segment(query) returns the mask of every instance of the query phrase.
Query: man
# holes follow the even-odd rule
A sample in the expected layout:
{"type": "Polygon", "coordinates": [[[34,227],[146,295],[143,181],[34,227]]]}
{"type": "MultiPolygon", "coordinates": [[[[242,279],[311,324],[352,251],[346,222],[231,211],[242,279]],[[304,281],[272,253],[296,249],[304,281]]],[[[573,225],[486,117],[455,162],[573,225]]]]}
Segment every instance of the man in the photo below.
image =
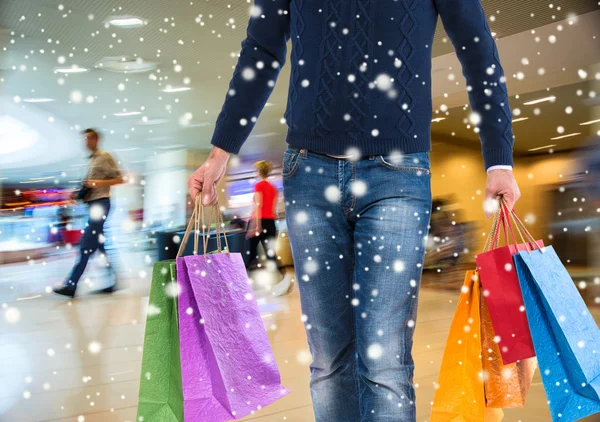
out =
{"type": "MultiPolygon", "coordinates": [[[[70,297],[75,295],[77,285],[85,269],[92,254],[98,249],[106,258],[107,256],[104,244],[104,225],[110,211],[110,187],[124,182],[123,177],[113,157],[108,153],[97,148],[101,137],[95,129],[87,129],[83,132],[87,149],[91,152],[88,172],[84,181],[85,192],[83,200],[89,207],[89,220],[81,241],[79,258],[67,279],[59,286],[55,287],[53,291],[58,294],[70,297]]],[[[114,271],[108,262],[107,267],[113,279],[113,285],[103,290],[108,293],[113,292],[115,288],[114,271]]]]}
{"type": "Polygon", "coordinates": [[[289,128],[283,170],[286,216],[310,349],[313,357],[311,368],[311,393],[317,422],[415,421],[416,414],[411,351],[423,257],[431,206],[429,158],[432,109],[431,86],[431,47],[439,14],[460,60],[467,80],[473,124],[478,127],[487,175],[487,199],[503,196],[512,208],[520,194],[511,170],[513,139],[506,86],[495,43],[479,0],[410,0],[379,2],[368,0],[323,1],[255,0],[245,41],[211,142],[214,146],[206,162],[193,174],[188,183],[192,197],[202,190],[202,201],[209,204],[216,200],[215,184],[224,176],[229,155],[241,149],[270,94],[286,56],[286,42],[292,38],[292,69],[285,120],[289,128]]]}

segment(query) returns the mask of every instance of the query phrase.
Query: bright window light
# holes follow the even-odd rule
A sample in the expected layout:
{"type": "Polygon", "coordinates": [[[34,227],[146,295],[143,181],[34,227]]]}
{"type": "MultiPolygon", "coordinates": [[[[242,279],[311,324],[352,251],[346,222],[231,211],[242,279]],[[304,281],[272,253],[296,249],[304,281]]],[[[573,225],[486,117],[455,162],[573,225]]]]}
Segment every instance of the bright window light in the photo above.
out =
{"type": "Polygon", "coordinates": [[[0,116],[0,126],[2,129],[0,132],[0,155],[6,155],[31,148],[38,142],[39,136],[38,132],[16,119],[6,115],[0,116]]]}

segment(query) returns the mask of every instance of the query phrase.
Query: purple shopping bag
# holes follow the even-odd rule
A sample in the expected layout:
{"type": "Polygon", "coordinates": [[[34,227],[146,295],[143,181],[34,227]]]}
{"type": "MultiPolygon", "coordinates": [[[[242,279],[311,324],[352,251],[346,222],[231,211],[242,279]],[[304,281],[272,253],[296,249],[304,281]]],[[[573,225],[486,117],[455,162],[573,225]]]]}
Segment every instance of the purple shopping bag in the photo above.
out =
{"type": "MultiPolygon", "coordinates": [[[[281,385],[280,374],[258,308],[246,271],[242,256],[238,253],[219,253],[177,257],[177,280],[181,290],[178,300],[181,363],[184,405],[184,418],[186,422],[219,422],[238,419],[253,413],[287,395],[290,391],[281,385]]],[[[203,211],[196,210],[192,220],[203,211]]],[[[182,242],[183,249],[189,233],[182,242]]],[[[194,251],[198,250],[196,241],[194,251]]],[[[206,251],[207,239],[204,243],[206,251]]]]}

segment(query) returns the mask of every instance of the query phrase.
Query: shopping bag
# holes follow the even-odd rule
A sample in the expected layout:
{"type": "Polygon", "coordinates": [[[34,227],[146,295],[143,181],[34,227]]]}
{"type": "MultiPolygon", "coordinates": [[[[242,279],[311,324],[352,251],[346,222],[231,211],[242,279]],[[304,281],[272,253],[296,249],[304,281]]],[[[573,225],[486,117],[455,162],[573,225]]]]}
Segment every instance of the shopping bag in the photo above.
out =
{"type": "Polygon", "coordinates": [[[482,347],[482,355],[483,375],[486,406],[493,408],[523,408],[537,366],[536,358],[531,358],[506,365],[504,366],[489,312],[485,300],[480,300],[481,339],[482,347]]]}
{"type": "Polygon", "coordinates": [[[552,247],[551,246],[529,252],[521,252],[515,256],[515,263],[520,281],[534,344],[553,421],[570,422],[600,412],[600,331],[579,293],[574,283],[552,247]]]}
{"type": "Polygon", "coordinates": [[[480,288],[478,278],[475,272],[469,271],[466,275],[457,307],[451,325],[448,339],[446,344],[429,422],[493,422],[502,420],[503,415],[500,409],[486,408],[483,378],[483,369],[481,355],[482,351],[480,333],[481,328],[480,313],[480,288]]]}
{"type": "MultiPolygon", "coordinates": [[[[219,231],[222,226],[222,220],[217,223],[217,245],[219,253],[198,255],[198,216],[203,216],[203,207],[198,200],[192,219],[196,220],[196,229],[194,255],[177,258],[177,268],[178,280],[181,290],[179,297],[179,318],[184,409],[185,422],[217,422],[238,419],[253,413],[287,395],[290,391],[281,385],[280,374],[259,312],[257,303],[248,280],[242,256],[238,253],[222,252],[219,231]]],[[[208,239],[204,232],[205,225],[202,221],[202,232],[205,252],[208,239]]],[[[191,222],[183,242],[187,242],[190,231],[191,222]]],[[[220,217],[220,212],[217,207],[214,212],[220,217]]]]}
{"type": "MultiPolygon", "coordinates": [[[[496,227],[492,228],[494,235],[493,245],[496,245],[501,231],[504,231],[507,246],[498,247],[479,254],[475,257],[483,291],[497,338],[504,364],[512,363],[535,356],[535,352],[529,329],[528,323],[517,274],[514,268],[513,257],[518,251],[532,248],[530,242],[517,244],[509,217],[509,212],[505,205],[501,203],[496,227]],[[510,229],[514,242],[510,245],[507,229],[510,229]]],[[[539,241],[539,245],[543,246],[543,242],[539,241]]]]}
{"type": "Polygon", "coordinates": [[[177,298],[170,293],[173,289],[176,278],[175,271],[175,260],[156,262],[153,268],[152,281],[146,323],[142,363],[137,420],[147,422],[184,422],[178,325],[177,298]]]}

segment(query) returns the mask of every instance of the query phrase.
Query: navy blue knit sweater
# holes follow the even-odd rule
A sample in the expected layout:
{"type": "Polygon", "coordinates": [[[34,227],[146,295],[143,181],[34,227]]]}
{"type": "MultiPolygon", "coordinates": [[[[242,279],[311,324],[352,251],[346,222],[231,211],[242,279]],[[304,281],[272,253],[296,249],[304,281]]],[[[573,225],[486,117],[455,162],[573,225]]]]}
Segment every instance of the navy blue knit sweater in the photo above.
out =
{"type": "Polygon", "coordinates": [[[479,0],[256,0],[238,63],[222,110],[218,118],[212,144],[236,154],[249,135],[275,84],[276,79],[286,59],[287,40],[292,39],[291,63],[292,67],[285,120],[289,128],[287,139],[289,145],[328,154],[344,155],[352,147],[358,148],[363,155],[378,155],[397,151],[408,153],[429,151],[432,110],[431,83],[432,43],[439,14],[461,63],[474,116],[473,123],[478,126],[486,169],[494,165],[512,165],[513,134],[506,86],[496,47],[479,0]]]}

